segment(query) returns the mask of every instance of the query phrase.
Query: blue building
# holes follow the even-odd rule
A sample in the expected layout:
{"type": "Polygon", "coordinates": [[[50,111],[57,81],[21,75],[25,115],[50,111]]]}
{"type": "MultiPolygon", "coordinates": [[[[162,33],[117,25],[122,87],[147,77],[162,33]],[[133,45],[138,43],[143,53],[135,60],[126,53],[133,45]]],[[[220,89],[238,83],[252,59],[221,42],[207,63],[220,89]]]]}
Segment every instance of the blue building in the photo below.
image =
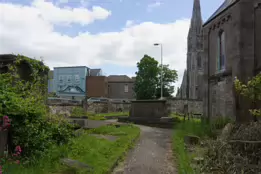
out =
{"type": "Polygon", "coordinates": [[[48,81],[51,84],[48,84],[48,91],[51,92],[56,92],[56,95],[61,97],[62,98],[66,98],[70,99],[81,100],[85,98],[86,94],[86,76],[89,76],[90,72],[89,68],[85,66],[76,66],[72,67],[54,67],[53,74],[53,80],[49,78],[48,81]]]}

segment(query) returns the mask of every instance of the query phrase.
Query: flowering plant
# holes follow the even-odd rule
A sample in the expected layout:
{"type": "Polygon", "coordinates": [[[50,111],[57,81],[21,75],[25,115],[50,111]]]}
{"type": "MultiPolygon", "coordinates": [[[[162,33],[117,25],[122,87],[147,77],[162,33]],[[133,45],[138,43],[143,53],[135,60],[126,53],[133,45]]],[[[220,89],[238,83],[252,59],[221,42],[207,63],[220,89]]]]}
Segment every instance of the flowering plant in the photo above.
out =
{"type": "Polygon", "coordinates": [[[4,116],[3,119],[3,123],[1,127],[0,125],[0,131],[4,131],[10,128],[11,124],[10,122],[11,122],[8,116],[4,116]]]}
{"type": "MultiPolygon", "coordinates": [[[[14,154],[11,155],[11,158],[8,158],[8,154],[7,153],[4,157],[0,157],[0,174],[3,174],[4,170],[4,166],[2,166],[8,162],[9,163],[21,164],[20,163],[19,159],[22,151],[22,150],[20,146],[16,146],[15,149],[14,154]]],[[[4,116],[3,119],[3,123],[1,127],[0,125],[0,131],[5,131],[9,129],[11,125],[11,122],[8,116],[4,116]]]]}

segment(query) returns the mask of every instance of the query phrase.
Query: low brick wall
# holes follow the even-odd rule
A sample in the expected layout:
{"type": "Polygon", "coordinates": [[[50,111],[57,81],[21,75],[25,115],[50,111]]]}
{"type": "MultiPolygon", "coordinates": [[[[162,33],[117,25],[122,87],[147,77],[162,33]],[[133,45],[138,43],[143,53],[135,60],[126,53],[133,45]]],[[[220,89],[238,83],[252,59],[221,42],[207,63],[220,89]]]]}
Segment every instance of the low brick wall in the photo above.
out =
{"type": "Polygon", "coordinates": [[[195,100],[177,99],[170,99],[172,100],[168,100],[168,108],[171,113],[185,114],[186,112],[190,114],[203,114],[203,101],[199,100],[195,100]],[[187,110],[186,108],[187,106],[187,110]]]}

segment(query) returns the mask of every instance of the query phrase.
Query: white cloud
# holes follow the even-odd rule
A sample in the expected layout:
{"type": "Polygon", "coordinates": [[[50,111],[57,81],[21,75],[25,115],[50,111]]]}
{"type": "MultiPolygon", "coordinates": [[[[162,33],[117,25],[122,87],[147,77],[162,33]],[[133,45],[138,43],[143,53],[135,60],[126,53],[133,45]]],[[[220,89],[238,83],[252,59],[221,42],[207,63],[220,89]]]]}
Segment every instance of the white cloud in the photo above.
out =
{"type": "Polygon", "coordinates": [[[58,4],[65,4],[69,2],[69,0],[58,0],[58,4]]]}
{"type": "Polygon", "coordinates": [[[157,2],[152,3],[147,6],[147,11],[150,12],[154,9],[162,5],[163,4],[159,1],[155,1],[157,2]]]}
{"type": "Polygon", "coordinates": [[[55,6],[52,2],[48,2],[43,0],[34,0],[31,7],[22,7],[22,5],[19,9],[17,6],[9,5],[11,4],[2,5],[3,10],[2,14],[6,14],[9,9],[16,10],[16,12],[21,14],[26,13],[31,15],[40,17],[47,21],[52,23],[53,24],[67,24],[78,23],[82,25],[86,25],[91,23],[95,21],[96,20],[103,20],[107,18],[111,15],[111,12],[101,7],[97,6],[93,6],[91,10],[89,10],[86,8],[81,7],[77,8],[69,8],[71,7],[62,8],[55,6]]]}
{"type": "Polygon", "coordinates": [[[134,23],[134,21],[132,20],[127,20],[125,26],[128,27],[132,26],[134,23]]]}
{"type": "MultiPolygon", "coordinates": [[[[151,55],[160,61],[160,48],[152,45],[156,42],[163,43],[163,49],[164,63],[169,64],[179,72],[179,80],[178,84],[180,84],[182,79],[182,74],[186,64],[186,39],[189,26],[189,19],[184,19],[178,20],[172,23],[166,24],[159,24],[151,22],[145,22],[127,27],[124,25],[122,30],[118,32],[111,32],[95,34],[81,33],[74,37],[70,37],[54,31],[52,26],[57,22],[77,22],[87,24],[92,20],[101,18],[99,14],[100,7],[96,7],[96,11],[92,12],[72,10],[60,9],[49,3],[46,4],[40,1],[36,1],[33,6],[21,6],[9,4],[0,4],[1,13],[0,22],[0,54],[6,53],[23,54],[29,57],[34,57],[38,58],[43,57],[45,62],[51,67],[60,66],[85,65],[90,67],[94,66],[97,67],[103,64],[110,63],[120,65],[124,67],[131,66],[135,67],[137,62],[145,54],[151,55]],[[88,17],[88,13],[95,13],[94,18],[88,17]],[[81,16],[87,16],[86,18],[81,16]]],[[[105,73],[110,74],[110,72],[105,73]]]]}

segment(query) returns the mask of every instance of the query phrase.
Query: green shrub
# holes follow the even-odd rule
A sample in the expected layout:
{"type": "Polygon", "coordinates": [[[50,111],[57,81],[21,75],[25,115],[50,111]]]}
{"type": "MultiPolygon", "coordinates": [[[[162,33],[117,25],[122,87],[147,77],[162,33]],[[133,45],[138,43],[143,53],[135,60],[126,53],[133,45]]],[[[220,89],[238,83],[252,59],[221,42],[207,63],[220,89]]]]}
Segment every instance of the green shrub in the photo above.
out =
{"type": "Polygon", "coordinates": [[[219,117],[211,121],[211,125],[212,129],[223,129],[225,126],[227,124],[233,121],[228,117],[219,117]]]}
{"type": "Polygon", "coordinates": [[[4,74],[0,74],[0,116],[7,115],[12,120],[10,132],[12,140],[9,148],[13,150],[16,145],[20,145],[23,150],[22,156],[32,159],[33,155],[39,157],[44,154],[46,150],[54,144],[63,144],[68,142],[73,135],[73,128],[67,121],[63,120],[54,119],[55,117],[50,118],[45,104],[46,98],[47,86],[45,82],[46,76],[42,73],[50,69],[39,61],[30,59],[20,56],[18,56],[14,65],[9,67],[9,72],[4,74]],[[18,68],[19,63],[23,62],[25,61],[31,66],[31,73],[28,81],[21,80],[20,74],[18,72],[18,68]]]}
{"type": "Polygon", "coordinates": [[[84,108],[80,107],[74,107],[72,110],[71,116],[78,116],[76,117],[83,116],[87,116],[87,112],[85,112],[84,108]]]}

